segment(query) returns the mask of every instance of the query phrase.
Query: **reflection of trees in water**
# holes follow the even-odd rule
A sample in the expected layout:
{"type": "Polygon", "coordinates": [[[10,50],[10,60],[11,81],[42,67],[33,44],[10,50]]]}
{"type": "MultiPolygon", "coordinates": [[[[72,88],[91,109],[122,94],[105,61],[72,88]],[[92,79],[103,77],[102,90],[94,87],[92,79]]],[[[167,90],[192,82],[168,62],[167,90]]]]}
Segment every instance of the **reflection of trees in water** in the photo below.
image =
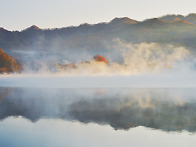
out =
{"type": "Polygon", "coordinates": [[[9,93],[11,89],[9,88],[0,88],[0,103],[4,97],[5,98],[8,94],[8,91],[9,93]]]}
{"type": "Polygon", "coordinates": [[[54,119],[58,118],[68,120],[77,120],[84,123],[94,122],[101,124],[109,124],[115,129],[127,129],[138,126],[142,126],[169,131],[176,131],[187,130],[191,132],[196,132],[196,100],[189,98],[189,91],[183,99],[182,95],[176,91],[172,92],[167,90],[163,91],[152,90],[138,90],[126,93],[122,91],[114,93],[115,90],[97,90],[89,89],[91,90],[61,89],[24,89],[16,88],[4,89],[0,88],[0,97],[3,98],[0,102],[0,118],[3,119],[12,116],[22,116],[32,121],[36,121],[42,118],[50,118],[54,119]]]}
{"type": "MultiPolygon", "coordinates": [[[[176,131],[187,130],[192,132],[196,131],[196,115],[194,112],[196,111],[196,107],[195,103],[188,102],[183,105],[179,105],[174,102],[170,101],[158,100],[154,98],[150,99],[151,107],[141,107],[137,99],[129,98],[124,98],[124,103],[116,99],[114,103],[114,99],[110,100],[105,99],[103,100],[95,100],[90,102],[88,101],[82,100],[78,102],[73,103],[70,108],[70,113],[73,118],[82,122],[86,123],[91,122],[95,122],[109,124],[116,129],[127,129],[138,126],[144,126],[152,128],[165,130],[170,131],[176,131]],[[114,105],[108,109],[108,104],[114,105]],[[129,105],[126,105],[128,101],[129,105]]],[[[147,101],[143,98],[144,103],[147,101]]]]}

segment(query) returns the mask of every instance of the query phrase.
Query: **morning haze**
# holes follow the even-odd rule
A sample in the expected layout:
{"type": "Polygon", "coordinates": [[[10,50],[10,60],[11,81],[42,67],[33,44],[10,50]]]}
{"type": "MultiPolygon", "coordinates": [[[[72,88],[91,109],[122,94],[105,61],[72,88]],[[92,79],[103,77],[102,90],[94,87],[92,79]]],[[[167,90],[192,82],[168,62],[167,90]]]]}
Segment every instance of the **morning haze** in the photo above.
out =
{"type": "Polygon", "coordinates": [[[137,0],[81,0],[30,0],[6,1],[0,0],[0,16],[1,20],[0,27],[0,147],[7,147],[108,147],[119,147],[123,146],[146,147],[191,147],[196,146],[196,70],[196,1],[190,0],[163,0],[151,0],[145,1],[137,0]]]}

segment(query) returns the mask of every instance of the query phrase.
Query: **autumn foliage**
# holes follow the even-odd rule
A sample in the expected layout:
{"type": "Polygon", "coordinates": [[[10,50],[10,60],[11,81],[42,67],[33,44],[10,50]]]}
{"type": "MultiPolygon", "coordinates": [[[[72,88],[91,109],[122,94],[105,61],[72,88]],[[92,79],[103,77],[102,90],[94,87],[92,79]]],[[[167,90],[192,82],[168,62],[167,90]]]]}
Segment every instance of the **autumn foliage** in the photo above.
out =
{"type": "Polygon", "coordinates": [[[94,60],[99,62],[103,62],[108,64],[108,62],[106,58],[100,55],[96,55],[95,57],[94,55],[94,60]]]}
{"type": "Polygon", "coordinates": [[[5,53],[3,52],[1,48],[0,49],[0,73],[9,73],[16,72],[20,72],[22,68],[16,61],[16,60],[9,56],[5,53]]]}

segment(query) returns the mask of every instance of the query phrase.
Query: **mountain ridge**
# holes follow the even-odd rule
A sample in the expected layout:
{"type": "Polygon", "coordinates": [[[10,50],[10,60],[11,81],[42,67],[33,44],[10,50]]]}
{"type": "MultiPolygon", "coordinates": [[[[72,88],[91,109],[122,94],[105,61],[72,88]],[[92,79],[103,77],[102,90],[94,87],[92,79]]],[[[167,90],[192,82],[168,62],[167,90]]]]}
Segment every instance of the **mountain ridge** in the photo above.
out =
{"type": "Polygon", "coordinates": [[[135,24],[139,22],[141,23],[150,20],[158,19],[166,22],[174,21],[175,18],[180,18],[181,20],[185,20],[190,23],[192,22],[187,21],[191,19],[193,19],[195,21],[196,21],[196,13],[191,13],[187,15],[175,14],[169,14],[158,17],[144,19],[143,21],[139,21],[134,19],[132,19],[128,17],[117,17],[108,22],[102,22],[93,24],[85,23],[81,23],[80,25],[76,26],[71,26],[56,28],[47,28],[41,29],[39,26],[35,25],[31,25],[31,26],[21,30],[22,31],[17,30],[13,31],[11,31],[3,27],[0,27],[0,29],[3,29],[7,31],[14,32],[20,32],[31,29],[40,30],[44,31],[45,30],[50,30],[61,29],[72,28],[76,28],[83,25],[87,25],[91,26],[103,24],[108,24],[116,21],[120,22],[119,21],[130,24],[135,24]],[[188,18],[188,20],[186,19],[188,18]]]}
{"type": "Polygon", "coordinates": [[[119,39],[124,42],[130,42],[134,44],[145,42],[154,42],[162,44],[167,43],[176,45],[185,46],[189,48],[194,48],[196,45],[196,14],[191,12],[188,16],[178,15],[171,15],[171,14],[155,18],[147,19],[143,21],[139,21],[132,19],[128,17],[116,18],[108,22],[103,22],[95,24],[91,24],[85,23],[78,26],[65,27],[61,28],[45,29],[41,29],[39,26],[33,25],[21,31],[9,31],[4,28],[0,28],[0,47],[6,50],[12,51],[13,50],[24,50],[59,51],[63,52],[67,51],[69,52],[72,50],[76,51],[83,50],[97,52],[94,54],[98,54],[102,50],[109,50],[114,40],[119,39]],[[187,21],[190,20],[191,22],[187,21]]]}

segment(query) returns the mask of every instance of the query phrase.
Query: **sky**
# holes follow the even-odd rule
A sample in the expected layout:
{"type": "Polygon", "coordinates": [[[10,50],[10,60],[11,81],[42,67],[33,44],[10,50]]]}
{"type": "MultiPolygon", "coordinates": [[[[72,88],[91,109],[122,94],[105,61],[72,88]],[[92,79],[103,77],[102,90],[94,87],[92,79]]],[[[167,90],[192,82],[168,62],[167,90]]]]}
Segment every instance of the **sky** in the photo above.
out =
{"type": "Polygon", "coordinates": [[[54,0],[0,0],[0,21],[1,19],[0,27],[10,30],[21,30],[31,26],[32,25],[36,25],[39,27],[44,29],[49,28],[58,28],[70,26],[77,26],[83,23],[87,23],[92,24],[103,22],[108,22],[117,17],[127,17],[138,20],[144,20],[150,18],[162,16],[168,14],[178,14],[187,15],[190,13],[196,13],[196,0],[54,0]]]}

